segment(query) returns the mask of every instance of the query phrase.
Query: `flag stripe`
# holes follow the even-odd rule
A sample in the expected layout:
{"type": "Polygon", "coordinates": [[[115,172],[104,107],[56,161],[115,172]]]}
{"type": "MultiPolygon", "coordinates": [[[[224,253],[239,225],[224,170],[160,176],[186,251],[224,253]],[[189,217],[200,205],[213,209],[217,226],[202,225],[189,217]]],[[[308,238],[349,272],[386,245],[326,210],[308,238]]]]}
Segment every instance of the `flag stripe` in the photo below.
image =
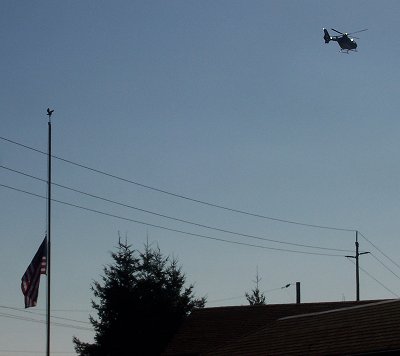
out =
{"type": "Polygon", "coordinates": [[[22,292],[25,297],[25,308],[36,306],[38,296],[40,280],[40,274],[47,274],[47,235],[43,241],[31,262],[23,276],[21,280],[21,286],[22,292]]]}

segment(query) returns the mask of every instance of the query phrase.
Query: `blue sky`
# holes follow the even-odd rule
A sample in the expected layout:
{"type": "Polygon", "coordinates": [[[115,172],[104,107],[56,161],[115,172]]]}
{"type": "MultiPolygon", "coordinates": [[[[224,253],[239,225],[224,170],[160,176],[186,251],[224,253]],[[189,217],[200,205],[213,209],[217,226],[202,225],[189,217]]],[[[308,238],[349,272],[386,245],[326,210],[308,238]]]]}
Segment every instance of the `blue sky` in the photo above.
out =
{"type": "MultiPolygon", "coordinates": [[[[282,220],[360,231],[360,249],[374,254],[361,257],[361,299],[391,298],[400,296],[399,240],[400,193],[398,96],[400,43],[397,33],[400,4],[396,1],[212,1],[38,1],[2,1],[0,15],[0,33],[2,46],[0,95],[1,99],[0,184],[45,196],[46,184],[8,170],[12,169],[46,180],[46,157],[7,140],[43,151],[47,151],[47,107],[53,108],[53,155],[151,187],[197,200],[282,220]],[[348,32],[369,28],[358,35],[358,53],[341,54],[336,43],[324,44],[322,26],[348,32]]],[[[316,228],[231,212],[177,197],[106,176],[53,159],[53,182],[152,212],[224,230],[284,242],[276,243],[207,229],[91,198],[54,186],[52,198],[123,218],[114,218],[54,202],[52,214],[53,315],[73,320],[55,319],[64,326],[53,325],[53,350],[73,354],[72,335],[91,342],[94,333],[76,326],[91,327],[87,323],[91,297],[90,284],[100,276],[121,234],[136,248],[141,249],[147,238],[166,254],[176,256],[198,296],[206,295],[210,306],[247,304],[243,294],[253,288],[257,266],[268,303],[294,303],[296,288],[279,289],[288,283],[301,282],[303,302],[350,300],[355,298],[355,266],[342,255],[354,254],[355,232],[316,228]],[[259,248],[232,244],[191,235],[195,234],[267,247],[259,248]],[[348,251],[301,248],[293,243],[348,251]],[[151,225],[189,232],[185,234],[157,228],[151,225]],[[308,254],[274,250],[269,248],[303,251],[308,254]],[[320,256],[309,253],[337,254],[341,256],[320,256]]],[[[46,200],[0,186],[1,244],[0,355],[26,351],[39,356],[44,349],[45,326],[25,319],[42,317],[12,308],[23,308],[20,279],[42,240],[46,229],[46,200]]],[[[29,311],[43,314],[45,305],[45,280],[43,276],[38,307],[29,311]]]]}

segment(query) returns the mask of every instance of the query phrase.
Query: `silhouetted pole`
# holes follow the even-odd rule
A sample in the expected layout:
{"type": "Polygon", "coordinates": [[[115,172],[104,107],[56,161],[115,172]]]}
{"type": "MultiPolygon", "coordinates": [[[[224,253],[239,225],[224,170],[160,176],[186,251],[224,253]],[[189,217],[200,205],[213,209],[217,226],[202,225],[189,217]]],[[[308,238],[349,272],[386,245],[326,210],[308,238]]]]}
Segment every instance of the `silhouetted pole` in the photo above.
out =
{"type": "Polygon", "coordinates": [[[46,355],[50,356],[50,325],[51,303],[50,305],[51,297],[50,299],[51,293],[51,115],[53,111],[49,111],[47,108],[47,115],[49,116],[48,127],[48,186],[47,209],[47,225],[48,223],[47,230],[47,295],[46,322],[47,326],[46,347],[46,355]]]}
{"type": "Polygon", "coordinates": [[[359,273],[359,256],[362,255],[370,253],[371,252],[363,252],[359,253],[359,252],[358,231],[356,229],[356,239],[355,244],[356,248],[356,252],[355,256],[347,256],[345,257],[351,258],[355,258],[356,262],[356,301],[360,301],[360,292],[359,273]]]}
{"type": "Polygon", "coordinates": [[[360,299],[360,295],[359,276],[359,250],[358,235],[358,231],[356,231],[356,239],[355,243],[356,249],[356,300],[359,301],[360,299]]]}
{"type": "Polygon", "coordinates": [[[301,295],[300,286],[300,282],[296,282],[296,303],[299,304],[301,303],[301,295]]]}

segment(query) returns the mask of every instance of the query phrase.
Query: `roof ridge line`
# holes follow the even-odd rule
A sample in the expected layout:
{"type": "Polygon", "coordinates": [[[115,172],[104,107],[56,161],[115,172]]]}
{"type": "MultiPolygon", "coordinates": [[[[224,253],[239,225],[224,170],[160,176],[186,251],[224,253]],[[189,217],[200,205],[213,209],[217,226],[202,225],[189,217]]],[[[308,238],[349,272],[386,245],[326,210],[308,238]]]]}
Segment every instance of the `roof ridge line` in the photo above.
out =
{"type": "Polygon", "coordinates": [[[383,304],[395,302],[399,302],[400,298],[395,298],[397,299],[392,299],[379,301],[375,302],[367,303],[360,305],[350,306],[328,310],[325,311],[308,313],[296,315],[283,317],[276,320],[276,321],[280,321],[290,319],[306,317],[311,316],[321,315],[331,313],[355,309],[371,306],[383,304]]]}

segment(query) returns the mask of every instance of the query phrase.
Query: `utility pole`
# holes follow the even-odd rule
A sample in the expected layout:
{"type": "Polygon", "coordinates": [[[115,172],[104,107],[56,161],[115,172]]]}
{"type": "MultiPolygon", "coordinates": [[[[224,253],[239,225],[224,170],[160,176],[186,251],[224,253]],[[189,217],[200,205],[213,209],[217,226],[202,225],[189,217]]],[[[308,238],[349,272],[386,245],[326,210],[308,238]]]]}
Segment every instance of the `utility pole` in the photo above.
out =
{"type": "Polygon", "coordinates": [[[348,258],[354,258],[356,261],[356,301],[360,301],[360,294],[359,275],[359,256],[362,255],[371,253],[369,252],[359,252],[358,232],[356,229],[356,241],[355,239],[356,252],[355,256],[345,256],[348,258]]]}

